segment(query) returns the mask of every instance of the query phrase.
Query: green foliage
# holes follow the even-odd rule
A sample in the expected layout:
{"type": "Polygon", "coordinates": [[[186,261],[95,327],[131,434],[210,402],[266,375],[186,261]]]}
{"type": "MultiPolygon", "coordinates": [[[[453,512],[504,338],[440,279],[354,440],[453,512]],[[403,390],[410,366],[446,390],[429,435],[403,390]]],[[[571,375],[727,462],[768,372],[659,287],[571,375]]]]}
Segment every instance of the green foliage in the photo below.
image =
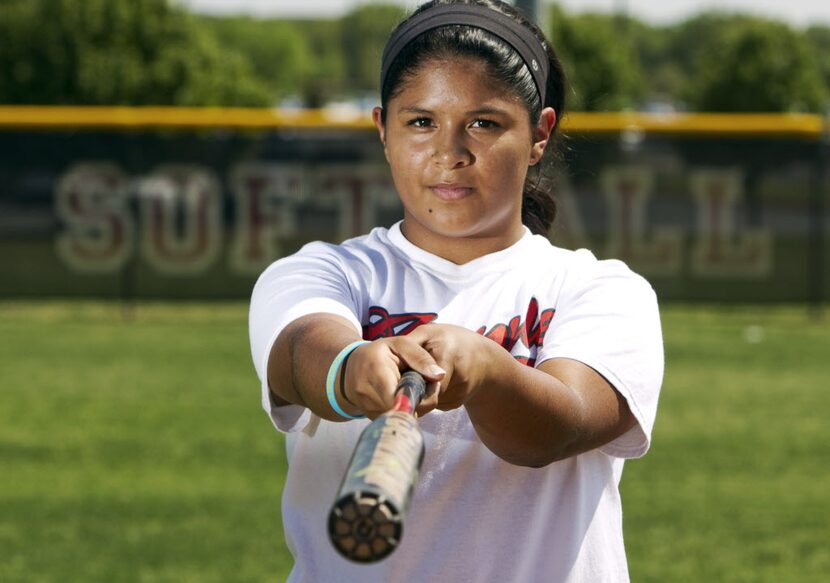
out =
{"type": "Polygon", "coordinates": [[[827,95],[815,57],[804,37],[783,23],[757,19],[751,19],[711,42],[700,59],[695,80],[699,93],[695,108],[706,111],[743,112],[777,112],[798,111],[817,112],[822,111],[827,95]]]}
{"type": "Polygon", "coordinates": [[[702,54],[712,45],[721,43],[723,38],[736,28],[743,26],[751,18],[743,15],[720,12],[705,12],[678,24],[665,28],[669,37],[666,47],[666,57],[677,64],[686,74],[691,74],[699,67],[702,54]]]}
{"type": "Polygon", "coordinates": [[[632,18],[596,14],[571,15],[553,6],[551,38],[565,64],[573,90],[572,110],[616,110],[643,104],[648,99],[659,98],[693,110],[732,111],[823,111],[830,85],[830,28],[816,27],[802,34],[782,24],[743,15],[720,12],[703,13],[677,25],[654,28],[632,18]]]}
{"type": "Polygon", "coordinates": [[[0,102],[44,104],[123,105],[263,105],[268,103],[267,91],[252,75],[244,58],[239,54],[222,48],[215,39],[196,26],[193,18],[166,0],[8,0],[0,6],[0,30],[0,102]]]}
{"type": "MultiPolygon", "coordinates": [[[[271,105],[288,96],[299,96],[307,107],[320,107],[333,100],[376,93],[381,53],[390,32],[405,14],[397,2],[363,4],[342,17],[317,20],[292,20],[195,16],[186,13],[171,0],[0,0],[0,103],[82,104],[271,105]]],[[[748,111],[825,111],[830,89],[830,27],[813,27],[803,32],[748,16],[719,12],[704,13],[672,26],[654,27],[633,18],[599,14],[570,14],[554,4],[551,8],[551,38],[570,78],[569,110],[593,111],[639,108],[655,99],[693,110],[748,111]]]]}
{"type": "Polygon", "coordinates": [[[405,16],[405,10],[398,5],[377,4],[361,6],[347,14],[342,21],[342,49],[345,56],[346,79],[350,87],[360,92],[379,91],[379,72],[382,52],[390,33],[405,16]]]}
{"type": "Polygon", "coordinates": [[[295,23],[303,37],[307,39],[311,52],[313,65],[311,70],[299,80],[300,91],[307,106],[312,107],[321,107],[328,101],[344,93],[350,93],[350,89],[346,83],[345,76],[346,67],[345,62],[346,57],[343,53],[340,41],[341,35],[341,20],[321,20],[319,21],[299,21],[295,23]]]}
{"type": "Polygon", "coordinates": [[[304,80],[312,76],[316,63],[308,38],[297,24],[289,21],[270,19],[266,20],[243,17],[201,17],[201,24],[213,33],[223,46],[230,47],[246,57],[254,73],[268,88],[271,94],[275,99],[300,92],[304,80]]]}
{"type": "MultiPolygon", "coordinates": [[[[823,80],[823,84],[829,94],[830,92],[830,26],[815,26],[808,28],[805,32],[805,37],[812,54],[812,59],[816,62],[823,80]]],[[[830,104],[827,104],[826,108],[830,108],[830,104]]]]}
{"type": "Polygon", "coordinates": [[[662,42],[644,60],[643,68],[649,71],[648,82],[652,92],[671,96],[675,102],[685,107],[698,101],[699,92],[695,79],[695,74],[700,65],[701,55],[709,44],[720,38],[746,17],[719,12],[712,12],[698,15],[676,25],[665,27],[649,27],[646,36],[659,35],[662,42]]]}
{"type": "Polygon", "coordinates": [[[640,71],[638,82],[643,85],[642,92],[643,96],[652,95],[674,94],[678,73],[676,65],[665,57],[669,51],[671,38],[666,28],[651,27],[636,19],[619,17],[614,20],[616,28],[631,46],[634,53],[633,57],[640,71]]]}
{"type": "Polygon", "coordinates": [[[572,91],[569,109],[587,111],[617,110],[631,108],[642,94],[642,86],[640,82],[642,75],[631,44],[625,37],[622,31],[610,17],[592,14],[569,16],[554,4],[550,20],[552,27],[550,37],[558,56],[562,59],[572,91]]]}
{"type": "Polygon", "coordinates": [[[406,13],[398,4],[371,4],[358,7],[339,19],[322,19],[314,21],[240,18],[201,18],[203,24],[227,45],[247,56],[257,77],[267,84],[275,99],[290,95],[298,95],[308,107],[320,107],[329,101],[345,95],[358,95],[378,90],[378,75],[382,50],[391,31],[406,13]]]}
{"type": "Polygon", "coordinates": [[[345,82],[346,68],[345,57],[340,41],[342,28],[340,19],[296,20],[263,19],[232,17],[201,17],[201,23],[218,37],[224,45],[244,55],[250,63],[254,73],[268,88],[274,102],[288,96],[299,96],[307,107],[321,107],[327,102],[353,90],[345,82]]]}

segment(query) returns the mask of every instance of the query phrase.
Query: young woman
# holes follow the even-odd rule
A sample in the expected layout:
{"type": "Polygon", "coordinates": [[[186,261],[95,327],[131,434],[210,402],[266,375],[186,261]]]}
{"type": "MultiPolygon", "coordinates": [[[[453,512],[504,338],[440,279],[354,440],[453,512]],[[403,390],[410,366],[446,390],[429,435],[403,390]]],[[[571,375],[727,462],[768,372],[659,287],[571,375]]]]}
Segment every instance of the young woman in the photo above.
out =
{"type": "Polygon", "coordinates": [[[421,7],[392,33],[383,58],[381,105],[373,115],[404,211],[403,221],[337,245],[314,243],[268,267],[254,287],[250,316],[251,351],[262,383],[263,405],[277,428],[287,434],[289,468],[283,498],[283,520],[288,545],[296,560],[290,581],[387,581],[602,582],[628,580],[618,488],[624,459],[642,456],[649,446],[663,370],[662,342],[656,298],[649,284],[617,260],[599,261],[589,252],[558,249],[544,236],[553,218],[553,204],[534,176],[563,116],[565,83],[560,63],[541,32],[509,6],[496,0],[436,0],[421,7]],[[327,514],[358,436],[368,421],[391,408],[397,380],[406,368],[423,373],[429,390],[418,411],[426,442],[426,456],[399,548],[386,560],[370,566],[346,562],[331,548],[326,531],[327,514]],[[330,372],[335,385],[325,390],[330,372]]]}

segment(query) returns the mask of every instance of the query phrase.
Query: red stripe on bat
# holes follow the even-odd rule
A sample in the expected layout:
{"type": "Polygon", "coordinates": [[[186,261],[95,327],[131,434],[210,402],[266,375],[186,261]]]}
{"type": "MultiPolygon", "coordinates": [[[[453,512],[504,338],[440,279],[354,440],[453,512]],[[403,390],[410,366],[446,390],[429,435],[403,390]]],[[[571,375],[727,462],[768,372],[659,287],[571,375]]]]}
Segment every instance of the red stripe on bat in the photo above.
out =
{"type": "Polygon", "coordinates": [[[410,413],[414,410],[411,400],[407,396],[402,393],[397,395],[395,403],[392,410],[395,411],[401,411],[406,413],[410,413]]]}

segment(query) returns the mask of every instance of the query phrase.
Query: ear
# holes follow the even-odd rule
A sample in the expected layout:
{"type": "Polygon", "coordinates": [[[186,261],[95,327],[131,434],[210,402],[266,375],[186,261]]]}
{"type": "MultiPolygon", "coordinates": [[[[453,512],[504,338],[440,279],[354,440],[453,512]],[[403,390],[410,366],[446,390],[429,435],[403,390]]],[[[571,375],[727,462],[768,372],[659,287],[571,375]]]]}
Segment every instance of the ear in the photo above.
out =
{"type": "Polygon", "coordinates": [[[388,153],[386,146],[386,129],[382,119],[383,108],[379,107],[375,107],[372,111],[372,116],[373,122],[378,131],[380,140],[383,145],[385,157],[388,159],[389,158],[388,153]]]}
{"type": "Polygon", "coordinates": [[[546,146],[551,135],[556,121],[556,112],[553,108],[547,107],[542,110],[539,121],[533,131],[534,135],[530,158],[529,165],[535,165],[541,160],[546,146]]]}

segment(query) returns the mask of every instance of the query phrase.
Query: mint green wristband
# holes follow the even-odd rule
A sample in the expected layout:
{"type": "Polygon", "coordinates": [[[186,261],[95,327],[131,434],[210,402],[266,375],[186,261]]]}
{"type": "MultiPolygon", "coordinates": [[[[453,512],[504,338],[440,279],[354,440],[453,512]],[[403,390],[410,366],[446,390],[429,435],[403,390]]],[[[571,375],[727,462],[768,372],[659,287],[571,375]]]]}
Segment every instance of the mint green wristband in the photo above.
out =
{"type": "Polygon", "coordinates": [[[344,418],[352,420],[365,418],[365,415],[354,416],[350,415],[343,410],[337,402],[334,385],[337,372],[345,358],[353,351],[360,346],[369,342],[364,340],[360,340],[349,344],[340,351],[331,363],[326,380],[326,393],[328,401],[332,409],[339,415],[344,418]]]}

